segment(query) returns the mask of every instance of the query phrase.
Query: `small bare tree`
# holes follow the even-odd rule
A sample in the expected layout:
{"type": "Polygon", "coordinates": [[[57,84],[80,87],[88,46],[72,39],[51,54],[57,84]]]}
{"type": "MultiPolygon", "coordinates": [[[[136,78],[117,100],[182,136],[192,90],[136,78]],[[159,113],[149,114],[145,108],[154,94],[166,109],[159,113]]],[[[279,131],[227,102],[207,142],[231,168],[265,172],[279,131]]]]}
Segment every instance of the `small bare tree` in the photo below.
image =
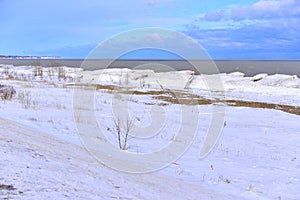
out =
{"type": "Polygon", "coordinates": [[[184,88],[185,89],[189,89],[192,82],[193,82],[194,78],[194,74],[191,74],[191,75],[188,80],[184,88]]]}
{"type": "Polygon", "coordinates": [[[165,89],[161,83],[157,80],[156,81],[160,87],[161,89],[161,90],[165,91],[165,89]]]}
{"type": "Polygon", "coordinates": [[[121,123],[119,118],[116,120],[114,120],[114,126],[115,126],[114,128],[117,135],[118,142],[120,150],[121,148],[122,150],[121,137],[121,123]]]}
{"type": "Polygon", "coordinates": [[[114,120],[114,127],[112,131],[116,135],[118,142],[119,148],[122,150],[126,150],[127,148],[127,142],[129,138],[129,133],[132,131],[133,127],[133,119],[131,119],[127,118],[125,124],[122,124],[120,118],[118,118],[114,120]]]}
{"type": "Polygon", "coordinates": [[[124,140],[124,141],[123,145],[122,150],[126,150],[127,147],[126,147],[128,139],[128,136],[131,131],[133,127],[133,121],[132,119],[128,119],[127,117],[126,122],[126,124],[124,128],[125,135],[124,140]]]}

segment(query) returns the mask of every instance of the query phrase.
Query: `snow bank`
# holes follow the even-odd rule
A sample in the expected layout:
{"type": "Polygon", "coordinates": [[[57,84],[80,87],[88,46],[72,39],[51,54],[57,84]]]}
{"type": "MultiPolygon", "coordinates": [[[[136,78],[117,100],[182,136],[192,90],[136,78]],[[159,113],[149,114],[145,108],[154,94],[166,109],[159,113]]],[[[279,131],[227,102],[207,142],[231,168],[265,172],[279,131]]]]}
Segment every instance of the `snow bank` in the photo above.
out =
{"type": "MultiPolygon", "coordinates": [[[[73,84],[91,85],[98,84],[126,87],[136,91],[156,91],[163,92],[168,89],[174,89],[209,97],[211,92],[205,81],[221,80],[227,99],[282,104],[300,106],[300,85],[299,78],[295,76],[262,74],[252,77],[245,77],[243,73],[236,72],[230,74],[208,75],[195,75],[190,71],[159,73],[149,70],[109,69],[94,71],[83,71],[79,69],[64,67],[48,68],[1,66],[0,71],[0,85],[9,85],[16,89],[18,95],[10,101],[0,101],[0,173],[0,199],[8,198],[15,199],[62,199],[66,198],[79,199],[217,199],[297,199],[299,195],[300,178],[299,139],[299,116],[271,109],[240,107],[226,107],[226,125],[216,148],[203,160],[198,160],[199,150],[210,124],[212,105],[194,106],[192,111],[199,114],[199,124],[193,144],[181,158],[163,170],[149,174],[137,175],[124,174],[110,169],[98,163],[83,147],[76,129],[76,118],[73,114],[73,84]]],[[[116,96],[104,89],[95,92],[95,109],[95,115],[101,128],[106,132],[112,144],[117,143],[115,136],[109,132],[113,127],[113,104],[127,103],[135,120],[139,131],[152,122],[163,123],[163,127],[153,127],[162,130],[162,134],[157,134],[149,140],[129,140],[128,149],[134,152],[146,152],[159,149],[171,140],[180,126],[181,112],[179,104],[165,104],[149,95],[135,95],[129,98],[129,94],[120,94],[116,96]]],[[[188,131],[193,119],[181,126],[188,131]]]]}

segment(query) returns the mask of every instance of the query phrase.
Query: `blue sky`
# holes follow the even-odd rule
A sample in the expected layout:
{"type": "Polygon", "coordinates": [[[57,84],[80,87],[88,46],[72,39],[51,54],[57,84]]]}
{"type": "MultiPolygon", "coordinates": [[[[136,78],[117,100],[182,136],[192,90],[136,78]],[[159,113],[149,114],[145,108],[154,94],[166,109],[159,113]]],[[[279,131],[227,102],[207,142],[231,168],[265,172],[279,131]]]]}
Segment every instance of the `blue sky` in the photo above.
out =
{"type": "MultiPolygon", "coordinates": [[[[205,48],[211,57],[221,59],[232,58],[283,59],[300,59],[300,0],[228,0],[224,1],[216,0],[132,0],[125,1],[117,0],[104,1],[100,0],[50,0],[0,0],[0,55],[52,55],[73,58],[84,58],[100,42],[123,31],[146,27],[159,27],[172,29],[183,33],[192,38],[205,48]]],[[[148,56],[143,53],[139,55],[148,56]]]]}

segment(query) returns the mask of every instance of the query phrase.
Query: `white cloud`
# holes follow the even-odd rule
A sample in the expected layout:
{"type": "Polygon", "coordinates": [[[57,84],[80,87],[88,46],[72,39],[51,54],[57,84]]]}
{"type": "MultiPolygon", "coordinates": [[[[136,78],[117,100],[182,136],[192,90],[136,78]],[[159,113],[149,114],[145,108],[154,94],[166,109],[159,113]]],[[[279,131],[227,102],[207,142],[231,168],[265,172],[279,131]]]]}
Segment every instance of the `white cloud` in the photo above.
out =
{"type": "Polygon", "coordinates": [[[283,0],[279,1],[271,0],[261,0],[249,6],[235,6],[228,9],[222,9],[205,13],[202,13],[198,16],[200,21],[218,21],[231,20],[235,21],[248,20],[256,20],[254,19],[262,20],[266,19],[285,18],[292,18],[300,16],[300,0],[283,0]]]}
{"type": "Polygon", "coordinates": [[[268,19],[270,20],[257,21],[254,23],[237,26],[230,26],[221,28],[217,27],[206,29],[201,28],[201,23],[191,25],[193,26],[187,26],[184,33],[195,39],[209,51],[213,57],[230,58],[288,58],[299,59],[300,53],[300,19],[268,19]]]}

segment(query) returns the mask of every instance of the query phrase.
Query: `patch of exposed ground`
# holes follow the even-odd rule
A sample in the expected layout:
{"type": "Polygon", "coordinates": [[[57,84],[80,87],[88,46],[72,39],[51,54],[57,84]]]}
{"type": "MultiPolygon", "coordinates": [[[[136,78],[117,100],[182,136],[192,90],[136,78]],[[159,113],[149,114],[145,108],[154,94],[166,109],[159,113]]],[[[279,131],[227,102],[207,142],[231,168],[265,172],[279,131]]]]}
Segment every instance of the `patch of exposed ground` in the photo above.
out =
{"type": "MultiPolygon", "coordinates": [[[[153,98],[159,100],[169,103],[177,104],[190,105],[208,105],[218,103],[223,103],[227,106],[243,107],[258,108],[271,109],[278,110],[292,114],[300,115],[300,107],[297,106],[269,103],[238,100],[219,100],[209,99],[199,95],[190,93],[186,91],[176,90],[150,90],[144,91],[136,90],[132,88],[122,88],[117,86],[105,85],[96,85],[96,90],[105,90],[109,93],[116,92],[124,94],[141,95],[149,95],[153,98]]],[[[168,105],[164,104],[160,103],[162,105],[168,105]]]]}

